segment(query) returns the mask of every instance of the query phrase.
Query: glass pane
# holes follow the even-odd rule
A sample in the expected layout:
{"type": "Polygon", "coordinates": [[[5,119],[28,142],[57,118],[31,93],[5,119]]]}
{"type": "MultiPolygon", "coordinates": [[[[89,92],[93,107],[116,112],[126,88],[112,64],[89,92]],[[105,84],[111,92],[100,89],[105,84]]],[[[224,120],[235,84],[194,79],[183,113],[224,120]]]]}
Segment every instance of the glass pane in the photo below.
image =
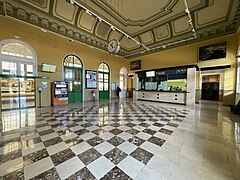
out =
{"type": "Polygon", "coordinates": [[[68,79],[73,79],[73,74],[72,69],[65,69],[65,77],[66,81],[68,79]]]}
{"type": "Polygon", "coordinates": [[[10,62],[2,61],[2,73],[4,74],[13,75],[17,75],[17,64],[12,62],[10,62]]]}
{"type": "Polygon", "coordinates": [[[20,71],[21,76],[33,76],[33,65],[27,64],[21,64],[20,66],[20,70],[21,72],[20,71]]]}
{"type": "Polygon", "coordinates": [[[109,77],[108,74],[104,74],[104,81],[107,82],[109,77]]]}
{"type": "Polygon", "coordinates": [[[8,79],[2,78],[1,81],[1,87],[2,105],[2,109],[8,109],[15,108],[19,108],[19,89],[18,85],[19,83],[18,79],[8,79]]]}
{"type": "Polygon", "coordinates": [[[74,67],[80,67],[81,68],[82,67],[81,62],[78,58],[74,56],[74,67]]]}
{"type": "Polygon", "coordinates": [[[104,91],[108,91],[108,83],[104,83],[104,91]]]}
{"type": "Polygon", "coordinates": [[[103,73],[99,73],[99,78],[98,76],[99,80],[99,81],[103,81],[103,73]]]}
{"type": "Polygon", "coordinates": [[[72,81],[67,81],[68,83],[68,88],[69,92],[72,92],[73,90],[73,85],[72,81]]]}
{"type": "Polygon", "coordinates": [[[76,80],[80,80],[81,79],[80,74],[80,70],[79,69],[75,69],[74,72],[74,79],[76,80]]]}
{"type": "Polygon", "coordinates": [[[123,82],[123,78],[124,77],[120,76],[120,82],[119,86],[120,84],[120,89],[122,89],[123,91],[124,86],[123,82]]]}
{"type": "Polygon", "coordinates": [[[35,106],[35,94],[34,79],[27,78],[29,79],[20,78],[20,107],[30,107],[35,106]]]}
{"type": "Polygon", "coordinates": [[[127,81],[128,77],[125,76],[124,79],[124,88],[122,89],[127,90],[127,81]]]}
{"type": "Polygon", "coordinates": [[[12,56],[23,57],[31,59],[33,59],[33,55],[31,51],[25,46],[21,44],[17,43],[11,43],[4,45],[1,51],[2,54],[8,55],[12,56]]]}
{"type": "Polygon", "coordinates": [[[78,92],[81,91],[81,82],[75,81],[74,80],[73,86],[74,84],[73,88],[76,93],[78,90],[78,92]]]}
{"type": "Polygon", "coordinates": [[[102,62],[99,66],[99,67],[98,71],[103,72],[104,70],[104,64],[102,62]]]}
{"type": "Polygon", "coordinates": [[[99,82],[99,91],[103,91],[103,83],[101,82],[99,82]]]}
{"type": "Polygon", "coordinates": [[[104,65],[104,72],[109,72],[109,69],[107,65],[105,63],[104,65]]]}

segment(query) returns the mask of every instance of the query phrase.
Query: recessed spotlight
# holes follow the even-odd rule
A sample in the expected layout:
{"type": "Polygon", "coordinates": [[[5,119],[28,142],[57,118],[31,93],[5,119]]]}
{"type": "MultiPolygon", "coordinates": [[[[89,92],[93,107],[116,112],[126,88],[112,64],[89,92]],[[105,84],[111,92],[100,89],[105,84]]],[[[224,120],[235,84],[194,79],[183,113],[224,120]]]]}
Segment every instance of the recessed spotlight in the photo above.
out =
{"type": "Polygon", "coordinates": [[[45,33],[47,32],[47,30],[43,28],[41,28],[41,31],[45,33]]]}
{"type": "Polygon", "coordinates": [[[111,28],[114,32],[115,30],[115,29],[112,25],[111,28]]]}
{"type": "Polygon", "coordinates": [[[71,42],[75,41],[73,39],[69,39],[70,43],[71,42]]]}

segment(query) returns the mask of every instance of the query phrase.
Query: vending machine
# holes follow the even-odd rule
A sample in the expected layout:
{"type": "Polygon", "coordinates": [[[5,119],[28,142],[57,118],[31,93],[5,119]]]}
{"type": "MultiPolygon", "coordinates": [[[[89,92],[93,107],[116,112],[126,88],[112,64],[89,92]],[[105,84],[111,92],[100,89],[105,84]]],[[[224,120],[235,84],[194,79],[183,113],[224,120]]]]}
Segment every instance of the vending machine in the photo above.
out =
{"type": "Polygon", "coordinates": [[[55,81],[51,83],[51,87],[52,103],[53,106],[63,105],[67,105],[68,103],[68,82],[60,81],[55,81]]]}

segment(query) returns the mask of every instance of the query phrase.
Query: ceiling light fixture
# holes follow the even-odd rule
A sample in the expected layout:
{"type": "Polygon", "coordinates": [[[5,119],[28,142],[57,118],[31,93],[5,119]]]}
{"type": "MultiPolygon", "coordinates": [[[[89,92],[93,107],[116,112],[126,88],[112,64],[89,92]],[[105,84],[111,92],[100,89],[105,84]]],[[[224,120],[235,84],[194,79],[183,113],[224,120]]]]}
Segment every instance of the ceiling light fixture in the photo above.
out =
{"type": "MultiPolygon", "coordinates": [[[[184,39],[173,42],[166,44],[165,44],[151,48],[149,49],[148,47],[148,51],[164,48],[163,49],[168,47],[169,46],[170,46],[186,42],[192,40],[196,39],[197,38],[197,34],[194,26],[193,23],[190,10],[189,11],[187,0],[184,0],[185,7],[185,11],[187,14],[188,18],[188,22],[191,28],[192,33],[193,33],[192,37],[191,37],[184,39]]],[[[128,57],[133,56],[139,54],[139,52],[135,52],[133,53],[125,56],[123,57],[128,57]]],[[[144,46],[146,45],[141,45],[144,46]]]]}
{"type": "Polygon", "coordinates": [[[87,8],[85,11],[88,15],[92,16],[92,14],[87,8]]]}
{"type": "MultiPolygon", "coordinates": [[[[197,34],[194,26],[192,20],[190,11],[188,7],[187,0],[184,0],[185,7],[185,11],[187,14],[188,18],[188,22],[191,27],[193,33],[193,37],[192,37],[185,39],[162,45],[152,48],[147,47],[147,46],[134,38],[122,30],[118,28],[112,24],[95,13],[90,10],[86,7],[75,0],[66,0],[66,2],[67,2],[74,5],[75,4],[84,9],[86,13],[87,13],[96,17],[101,23],[102,21],[104,22],[110,26],[113,31],[117,31],[122,34],[128,39],[135,41],[138,45],[143,47],[146,50],[149,51],[162,48],[166,48],[166,47],[184,42],[192,40],[197,38],[197,34]]],[[[135,52],[135,53],[130,54],[123,57],[127,57],[132,56],[136,54],[139,54],[139,52],[135,52]]],[[[141,49],[140,52],[143,52],[141,49]]],[[[147,51],[143,51],[145,52],[147,51]]]]}
{"type": "Polygon", "coordinates": [[[149,48],[143,44],[135,39],[125,32],[121,30],[109,22],[98,15],[90,10],[86,7],[80,3],[75,0],[66,0],[66,2],[74,5],[75,4],[84,9],[87,14],[88,12],[89,16],[90,14],[94,16],[100,20],[98,21],[102,21],[109,25],[113,31],[117,31],[124,35],[125,36],[129,39],[133,40],[134,41],[138,44],[145,48],[145,49],[149,48]]]}
{"type": "Polygon", "coordinates": [[[47,32],[47,30],[43,28],[41,28],[41,31],[45,33],[47,32]]]}

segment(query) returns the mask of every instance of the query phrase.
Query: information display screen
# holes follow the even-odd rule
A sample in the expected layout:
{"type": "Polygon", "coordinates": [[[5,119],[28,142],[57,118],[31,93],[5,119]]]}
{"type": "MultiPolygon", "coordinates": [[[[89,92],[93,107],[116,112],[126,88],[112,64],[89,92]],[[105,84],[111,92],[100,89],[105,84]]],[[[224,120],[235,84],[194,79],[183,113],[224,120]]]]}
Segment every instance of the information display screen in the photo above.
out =
{"type": "Polygon", "coordinates": [[[59,81],[55,81],[54,84],[54,96],[55,98],[68,97],[68,84],[67,82],[59,81]]]}
{"type": "Polygon", "coordinates": [[[56,65],[46,64],[42,64],[41,67],[42,72],[52,72],[50,73],[56,72],[56,65]]]}

